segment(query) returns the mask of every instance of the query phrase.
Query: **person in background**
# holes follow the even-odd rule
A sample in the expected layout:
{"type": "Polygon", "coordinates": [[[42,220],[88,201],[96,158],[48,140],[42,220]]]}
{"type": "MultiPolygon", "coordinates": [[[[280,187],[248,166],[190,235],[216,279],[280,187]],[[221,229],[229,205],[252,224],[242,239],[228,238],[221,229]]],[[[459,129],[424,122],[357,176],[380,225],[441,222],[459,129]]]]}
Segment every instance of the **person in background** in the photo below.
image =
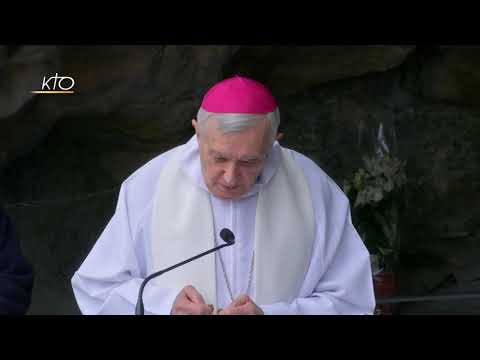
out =
{"type": "Polygon", "coordinates": [[[33,270],[31,265],[23,255],[11,220],[2,207],[0,205],[0,314],[5,315],[25,315],[31,303],[32,290],[33,286],[33,270]]]}

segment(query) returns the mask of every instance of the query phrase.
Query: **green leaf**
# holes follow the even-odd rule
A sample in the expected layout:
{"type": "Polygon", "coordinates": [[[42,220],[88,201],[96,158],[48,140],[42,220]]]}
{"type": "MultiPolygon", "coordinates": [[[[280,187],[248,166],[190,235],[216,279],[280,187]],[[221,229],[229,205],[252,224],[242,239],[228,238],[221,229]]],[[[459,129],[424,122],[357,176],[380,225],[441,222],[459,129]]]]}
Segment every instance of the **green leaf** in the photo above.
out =
{"type": "Polygon", "coordinates": [[[379,246],[378,249],[382,256],[385,256],[383,257],[390,255],[394,253],[394,250],[393,249],[385,248],[379,246]]]}

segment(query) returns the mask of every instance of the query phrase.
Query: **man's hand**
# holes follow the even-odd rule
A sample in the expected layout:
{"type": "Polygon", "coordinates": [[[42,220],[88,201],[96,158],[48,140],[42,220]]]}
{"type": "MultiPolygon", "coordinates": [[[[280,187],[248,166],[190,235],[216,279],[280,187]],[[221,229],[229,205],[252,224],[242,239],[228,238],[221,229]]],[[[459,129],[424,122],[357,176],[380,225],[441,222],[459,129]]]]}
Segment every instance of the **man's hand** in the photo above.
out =
{"type": "Polygon", "coordinates": [[[219,311],[217,315],[264,315],[263,311],[254,303],[248,295],[240,295],[226,308],[219,311]]]}
{"type": "Polygon", "coordinates": [[[213,305],[207,305],[204,300],[202,296],[194,287],[189,285],[183,288],[177,296],[172,306],[171,315],[211,315],[213,311],[213,305]]]}

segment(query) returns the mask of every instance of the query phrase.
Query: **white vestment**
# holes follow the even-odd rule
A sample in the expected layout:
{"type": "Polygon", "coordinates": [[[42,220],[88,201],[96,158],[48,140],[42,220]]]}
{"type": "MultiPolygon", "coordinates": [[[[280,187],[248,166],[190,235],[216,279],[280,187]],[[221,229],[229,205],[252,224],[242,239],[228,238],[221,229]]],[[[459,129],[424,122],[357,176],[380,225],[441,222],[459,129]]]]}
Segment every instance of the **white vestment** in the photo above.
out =
{"type": "MultiPolygon", "coordinates": [[[[169,217],[168,209],[156,205],[158,179],[174,158],[186,180],[209,198],[213,220],[211,230],[202,230],[204,234],[209,231],[213,232],[212,239],[199,238],[191,256],[214,247],[213,236],[220,245],[219,231],[223,228],[230,228],[235,235],[236,243],[204,258],[203,269],[199,258],[197,266],[207,272],[213,272],[216,279],[205,286],[208,300],[221,308],[228,306],[231,300],[227,287],[227,277],[234,297],[247,291],[254,250],[258,254],[260,238],[256,235],[259,198],[276,174],[282,164],[282,154],[288,153],[297,169],[303,172],[307,191],[311,198],[312,234],[311,244],[298,251],[308,250],[308,260],[299,260],[298,264],[305,263],[305,269],[300,265],[289,268],[288,260],[285,264],[285,274],[293,273],[291,284],[295,284],[295,279],[300,279],[298,285],[278,286],[278,295],[272,287],[261,295],[256,285],[263,273],[263,290],[269,280],[268,261],[254,262],[253,285],[249,294],[266,314],[372,314],[375,304],[369,255],[351,222],[348,199],[333,181],[313,162],[297,152],[284,149],[276,142],[270,152],[260,178],[249,192],[237,200],[226,200],[218,198],[208,192],[201,171],[197,139],[194,135],[189,142],[157,157],[139,169],[122,184],[115,213],[90,253],[72,279],[73,290],[80,309],[84,314],[133,314],[140,284],[145,277],[158,270],[159,265],[169,265],[185,259],[170,258],[169,253],[175,253],[175,248],[158,255],[161,250],[152,239],[153,215],[169,217]]],[[[182,271],[168,278],[149,282],[144,291],[145,314],[169,314],[174,300],[186,280],[179,281],[182,271]]],[[[304,221],[305,232],[309,231],[309,221],[304,221]]],[[[190,204],[178,204],[178,211],[190,204]]],[[[209,219],[203,214],[199,214],[199,219],[209,219]]],[[[175,203],[169,203],[170,207],[175,208],[175,203]]],[[[165,246],[166,240],[159,243],[165,246]]],[[[186,268],[183,274],[189,274],[186,268]]]]}

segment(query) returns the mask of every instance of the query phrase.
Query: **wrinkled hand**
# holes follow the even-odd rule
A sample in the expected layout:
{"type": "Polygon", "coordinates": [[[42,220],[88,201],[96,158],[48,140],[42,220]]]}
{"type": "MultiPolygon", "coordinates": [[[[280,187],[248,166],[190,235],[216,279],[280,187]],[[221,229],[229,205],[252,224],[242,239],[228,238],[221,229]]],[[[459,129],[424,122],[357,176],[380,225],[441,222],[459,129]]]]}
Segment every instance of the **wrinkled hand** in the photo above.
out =
{"type": "Polygon", "coordinates": [[[209,304],[209,305],[206,304],[202,296],[193,286],[190,285],[183,288],[177,296],[172,306],[171,315],[211,315],[213,311],[213,305],[209,304]]]}
{"type": "Polygon", "coordinates": [[[220,315],[264,315],[263,311],[254,303],[248,295],[240,295],[227,307],[218,311],[217,314],[220,315]]]}

